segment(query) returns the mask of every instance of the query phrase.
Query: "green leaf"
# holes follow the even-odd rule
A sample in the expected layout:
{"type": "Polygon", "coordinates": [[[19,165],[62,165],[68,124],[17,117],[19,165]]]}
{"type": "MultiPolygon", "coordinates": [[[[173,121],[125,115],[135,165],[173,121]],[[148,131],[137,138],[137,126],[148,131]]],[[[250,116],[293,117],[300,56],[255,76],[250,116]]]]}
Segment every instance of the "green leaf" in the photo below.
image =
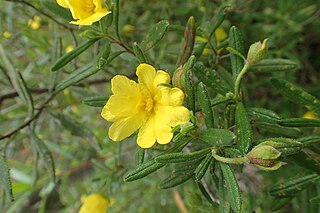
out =
{"type": "MultiPolygon", "coordinates": [[[[233,25],[230,29],[229,34],[229,46],[234,49],[242,55],[246,54],[245,53],[244,48],[244,43],[242,35],[239,29],[234,26],[233,25]]],[[[242,58],[237,55],[233,53],[231,53],[230,56],[232,71],[233,78],[236,79],[242,69],[244,65],[244,62],[242,58]]]]}
{"type": "Polygon", "coordinates": [[[0,177],[2,186],[6,193],[9,199],[10,199],[13,203],[14,199],[12,191],[12,183],[10,178],[10,174],[7,162],[5,156],[1,155],[0,156],[0,177]]]}
{"type": "Polygon", "coordinates": [[[256,121],[270,123],[277,124],[281,118],[280,117],[279,115],[272,111],[267,109],[261,108],[249,108],[247,111],[250,116],[254,120],[256,121]]]}
{"type": "Polygon", "coordinates": [[[99,38],[95,38],[95,39],[88,40],[88,41],[82,44],[71,51],[67,53],[58,59],[58,61],[53,65],[51,69],[52,71],[56,71],[63,67],[76,57],[86,50],[96,42],[100,39],[99,38]]]}
{"type": "Polygon", "coordinates": [[[69,76],[64,79],[59,83],[57,85],[55,89],[55,92],[59,92],[70,86],[83,80],[100,71],[100,69],[92,66],[92,64],[88,64],[90,65],[86,65],[72,72],[69,76]]]}
{"type": "Polygon", "coordinates": [[[135,54],[135,55],[141,64],[142,63],[147,63],[146,57],[145,56],[143,52],[139,46],[135,41],[133,44],[133,51],[135,54]]]}
{"type": "Polygon", "coordinates": [[[209,97],[208,93],[203,83],[201,81],[198,85],[198,89],[197,92],[198,96],[198,100],[200,107],[201,111],[202,111],[205,122],[207,128],[214,128],[214,121],[213,114],[209,97]]]}
{"type": "Polygon", "coordinates": [[[103,107],[106,103],[109,97],[107,96],[93,96],[95,97],[91,97],[85,98],[86,99],[82,100],[82,103],[88,105],[88,106],[97,107],[103,107]]]}
{"type": "Polygon", "coordinates": [[[320,119],[316,119],[300,118],[285,118],[287,119],[282,119],[278,122],[281,126],[294,127],[320,127],[320,119]]]}
{"type": "Polygon", "coordinates": [[[280,210],[282,208],[290,202],[293,198],[294,197],[287,197],[281,198],[277,197],[273,199],[273,202],[272,200],[270,207],[271,205],[271,210],[274,211],[280,210]]]}
{"type": "Polygon", "coordinates": [[[225,189],[227,192],[228,197],[226,199],[230,202],[232,210],[235,212],[241,212],[241,202],[242,204],[240,190],[237,181],[233,172],[228,164],[222,163],[220,161],[219,165],[220,165],[221,172],[222,170],[223,180],[224,180],[226,185],[225,189]]]}
{"type": "Polygon", "coordinates": [[[140,45],[142,49],[144,52],[152,48],[153,47],[163,38],[167,31],[169,26],[169,22],[165,20],[163,20],[154,25],[143,39],[140,45]]]}
{"type": "Polygon", "coordinates": [[[246,154],[248,151],[252,143],[252,129],[249,121],[244,107],[242,103],[240,102],[236,104],[236,109],[235,120],[236,126],[237,144],[237,148],[244,154],[246,154]]]}
{"type": "Polygon", "coordinates": [[[42,5],[52,12],[55,16],[58,16],[64,19],[64,20],[69,22],[73,20],[72,16],[69,9],[64,8],[58,5],[55,1],[49,0],[40,0],[41,5],[42,5]]]}
{"type": "Polygon", "coordinates": [[[185,172],[187,173],[180,172],[178,173],[173,173],[167,178],[160,183],[160,189],[168,189],[179,185],[187,181],[193,177],[193,173],[185,172]]]}
{"type": "Polygon", "coordinates": [[[21,74],[14,66],[10,61],[5,52],[5,51],[0,43],[0,60],[4,62],[3,63],[6,69],[9,71],[8,74],[12,83],[14,88],[18,94],[21,99],[28,105],[28,118],[32,117],[34,113],[34,105],[32,97],[29,91],[25,81],[22,75],[21,74]]]}
{"type": "Polygon", "coordinates": [[[182,66],[187,62],[191,55],[194,47],[195,37],[196,30],[195,25],[195,21],[193,16],[191,16],[188,20],[187,25],[184,32],[184,36],[181,47],[180,52],[180,53],[176,66],[177,69],[180,66],[182,66]]]}
{"type": "Polygon", "coordinates": [[[209,40],[210,39],[211,39],[215,32],[217,28],[221,25],[224,20],[226,16],[226,9],[230,6],[222,6],[219,10],[214,20],[215,20],[210,30],[209,40]]]}
{"type": "Polygon", "coordinates": [[[275,78],[271,78],[271,82],[276,89],[283,95],[292,101],[298,104],[301,104],[305,106],[311,111],[313,111],[319,115],[320,115],[320,101],[312,95],[308,93],[299,87],[285,80],[275,78]]]}
{"type": "MultiPolygon", "coordinates": [[[[129,182],[137,180],[142,178],[156,171],[166,165],[165,163],[157,163],[154,159],[154,158],[150,160],[146,162],[145,162],[137,167],[133,170],[128,173],[124,178],[124,181],[129,182]]],[[[174,147],[173,147],[162,153],[163,154],[171,153],[175,152],[179,152],[189,143],[191,139],[185,139],[184,137],[180,139],[182,140],[177,141],[174,147]]],[[[162,154],[158,155],[159,156],[162,154]]]]}
{"type": "Polygon", "coordinates": [[[275,135],[286,137],[290,137],[294,138],[299,137],[302,135],[303,135],[303,131],[297,128],[289,127],[284,127],[277,124],[264,122],[255,122],[254,124],[260,129],[261,133],[263,133],[267,132],[272,134],[275,135]]]}
{"type": "Polygon", "coordinates": [[[203,177],[208,169],[212,161],[213,160],[212,155],[210,152],[201,162],[198,166],[195,171],[195,177],[196,181],[200,181],[203,177]]]}
{"type": "Polygon", "coordinates": [[[94,63],[94,66],[99,69],[101,69],[106,65],[108,64],[108,59],[110,55],[111,48],[111,44],[110,42],[106,42],[102,49],[100,51],[94,63]]]}
{"type": "Polygon", "coordinates": [[[136,161],[136,165],[139,166],[142,164],[143,164],[145,155],[145,149],[143,149],[139,147],[137,147],[136,150],[136,155],[135,153],[136,161]]]}
{"type": "Polygon", "coordinates": [[[52,112],[50,110],[50,114],[55,118],[59,120],[62,126],[72,134],[72,135],[77,136],[81,138],[90,142],[91,146],[98,151],[101,149],[101,146],[97,138],[91,130],[83,125],[83,124],[76,121],[70,117],[66,115],[60,113],[52,112]]]}
{"type": "Polygon", "coordinates": [[[194,161],[205,157],[209,152],[210,154],[211,149],[207,148],[208,149],[205,149],[197,151],[190,153],[170,153],[162,155],[159,156],[155,158],[155,161],[159,163],[177,163],[194,161]]]}
{"type": "Polygon", "coordinates": [[[42,158],[44,163],[47,170],[50,175],[52,181],[54,184],[56,180],[55,171],[55,165],[54,160],[50,151],[44,142],[31,130],[30,129],[31,141],[32,143],[36,148],[42,158]]]}
{"type": "Polygon", "coordinates": [[[312,197],[314,198],[310,199],[310,203],[315,204],[320,204],[320,196],[315,196],[317,197],[312,197]]]}
{"type": "Polygon", "coordinates": [[[291,60],[278,58],[279,59],[263,59],[257,63],[251,66],[250,66],[249,70],[254,72],[261,73],[270,72],[289,71],[296,69],[297,65],[297,63],[291,60]]]}
{"type": "Polygon", "coordinates": [[[229,93],[229,88],[227,82],[219,76],[216,70],[206,68],[205,66],[199,63],[196,63],[193,68],[193,72],[197,78],[212,90],[215,91],[220,94],[225,95],[228,91],[229,93]]]}
{"type": "Polygon", "coordinates": [[[304,176],[288,180],[286,180],[286,182],[275,186],[270,190],[270,194],[273,196],[282,197],[291,197],[306,188],[310,185],[315,183],[320,180],[320,175],[318,174],[312,174],[308,175],[304,175],[304,176]]]}
{"type": "Polygon", "coordinates": [[[231,144],[235,138],[235,135],[230,131],[226,129],[222,129],[210,128],[208,129],[203,131],[199,133],[198,138],[199,136],[199,139],[203,140],[209,144],[215,146],[219,147],[222,146],[227,146],[231,144]]]}
{"type": "Polygon", "coordinates": [[[318,173],[319,176],[320,172],[320,160],[313,156],[303,151],[299,152],[299,153],[292,155],[289,156],[288,161],[292,162],[303,168],[308,170],[314,172],[318,173]]]}
{"type": "Polygon", "coordinates": [[[185,69],[184,73],[185,85],[185,97],[188,109],[194,112],[195,110],[195,95],[193,83],[192,84],[191,72],[196,60],[195,56],[191,56],[187,62],[184,66],[183,69],[185,69]]]}
{"type": "Polygon", "coordinates": [[[305,147],[311,146],[315,144],[320,143],[320,136],[307,136],[309,137],[298,138],[297,141],[302,142],[305,147]]]}
{"type": "Polygon", "coordinates": [[[113,11],[113,15],[114,15],[113,19],[115,24],[114,23],[116,35],[119,41],[121,41],[120,31],[119,29],[120,27],[119,22],[119,18],[120,4],[120,0],[116,0],[115,7],[113,11]]]}
{"type": "Polygon", "coordinates": [[[287,138],[282,137],[278,138],[264,138],[262,142],[260,144],[259,142],[259,147],[262,144],[271,146],[281,152],[281,157],[282,157],[298,153],[303,147],[304,149],[304,144],[298,141],[291,138],[287,138]]]}

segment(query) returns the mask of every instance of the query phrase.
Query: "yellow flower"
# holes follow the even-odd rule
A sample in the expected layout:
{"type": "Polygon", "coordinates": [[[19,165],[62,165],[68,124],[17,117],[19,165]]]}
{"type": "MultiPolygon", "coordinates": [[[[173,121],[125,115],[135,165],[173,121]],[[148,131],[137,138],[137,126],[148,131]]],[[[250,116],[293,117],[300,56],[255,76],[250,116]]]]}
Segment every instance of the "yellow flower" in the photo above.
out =
{"type": "Polygon", "coordinates": [[[74,48],[74,46],[72,45],[68,45],[65,49],[65,51],[66,53],[71,52],[74,48]]]}
{"type": "Polygon", "coordinates": [[[41,18],[39,16],[35,16],[31,19],[29,19],[28,24],[28,25],[31,29],[36,30],[40,28],[41,24],[41,18]]]}
{"type": "Polygon", "coordinates": [[[71,24],[82,25],[93,25],[91,24],[97,21],[98,21],[110,13],[112,12],[107,9],[107,8],[103,0],[57,0],[57,3],[61,6],[67,8],[69,8],[73,17],[76,21],[72,21],[70,22],[71,24]]]}
{"type": "Polygon", "coordinates": [[[101,116],[108,121],[113,122],[109,130],[109,137],[114,141],[120,141],[132,135],[136,130],[140,129],[137,138],[138,145],[143,148],[151,148],[156,142],[160,144],[166,144],[170,142],[173,136],[172,128],[190,120],[190,115],[188,109],[182,106],[184,99],[184,93],[178,88],[172,88],[165,84],[170,84],[170,78],[169,74],[161,70],[156,71],[155,68],[147,64],[141,64],[137,67],[136,74],[138,77],[138,83],[127,78],[127,77],[120,75],[115,76],[111,81],[113,95],[111,96],[101,112],[101,116]]]}
{"type": "Polygon", "coordinates": [[[4,34],[2,34],[4,38],[8,39],[12,37],[12,34],[10,32],[6,31],[4,32],[2,33],[4,34]]]}
{"type": "Polygon", "coordinates": [[[79,213],[107,213],[108,208],[110,207],[110,201],[100,194],[98,193],[94,193],[84,199],[83,205],[81,207],[79,211],[79,213]]]}
{"type": "Polygon", "coordinates": [[[313,119],[317,119],[318,118],[316,114],[314,112],[310,111],[306,112],[303,116],[303,118],[313,119]]]}

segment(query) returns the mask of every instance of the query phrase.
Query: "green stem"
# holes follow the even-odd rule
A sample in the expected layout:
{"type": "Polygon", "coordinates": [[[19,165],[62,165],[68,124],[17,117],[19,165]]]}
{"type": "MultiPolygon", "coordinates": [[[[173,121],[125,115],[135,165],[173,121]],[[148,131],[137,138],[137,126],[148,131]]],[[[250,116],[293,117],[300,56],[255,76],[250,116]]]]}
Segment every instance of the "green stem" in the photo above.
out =
{"type": "Polygon", "coordinates": [[[240,84],[243,76],[247,71],[250,65],[247,61],[237,77],[235,84],[235,97],[238,99],[240,95],[239,92],[240,94],[240,84]]]}
{"type": "Polygon", "coordinates": [[[230,164],[240,164],[249,163],[249,161],[247,157],[246,156],[242,157],[234,158],[227,158],[217,155],[213,153],[212,154],[213,158],[214,158],[219,161],[222,162],[230,164]]]}

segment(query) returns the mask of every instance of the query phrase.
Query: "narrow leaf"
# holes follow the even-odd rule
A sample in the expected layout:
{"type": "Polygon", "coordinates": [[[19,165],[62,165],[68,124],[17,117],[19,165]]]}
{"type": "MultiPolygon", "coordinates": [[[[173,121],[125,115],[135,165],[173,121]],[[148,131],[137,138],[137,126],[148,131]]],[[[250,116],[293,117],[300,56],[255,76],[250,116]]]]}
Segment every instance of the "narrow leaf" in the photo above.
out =
{"type": "Polygon", "coordinates": [[[47,170],[50,175],[52,181],[54,184],[56,179],[55,172],[55,165],[54,160],[50,151],[44,142],[32,131],[30,131],[31,139],[31,141],[35,146],[37,150],[40,154],[41,158],[42,158],[44,163],[47,170]]]}
{"type": "MultiPolygon", "coordinates": [[[[244,49],[244,43],[242,35],[239,29],[234,26],[233,25],[230,29],[229,34],[229,46],[234,49],[242,55],[244,55],[245,54],[244,49]]],[[[244,62],[242,58],[237,55],[233,53],[231,53],[230,56],[232,71],[233,78],[236,79],[237,77],[244,65],[244,62]]]]}
{"type": "Polygon", "coordinates": [[[108,99],[108,96],[93,96],[95,97],[91,97],[85,98],[86,99],[82,100],[82,103],[88,105],[88,106],[97,107],[103,107],[106,103],[108,99]]]}
{"type": "Polygon", "coordinates": [[[193,174],[194,173],[173,173],[173,174],[164,180],[160,183],[160,189],[168,189],[179,185],[187,181],[191,178],[192,178],[193,174]]]}
{"type": "Polygon", "coordinates": [[[195,171],[195,177],[196,181],[200,181],[203,177],[208,169],[213,159],[211,154],[212,153],[208,154],[207,155],[201,162],[198,166],[195,171]]]}
{"type": "Polygon", "coordinates": [[[233,141],[235,139],[235,135],[230,131],[226,129],[221,129],[211,128],[201,132],[198,137],[202,140],[206,142],[211,145],[219,147],[224,146],[230,145],[233,141]]]}
{"type": "Polygon", "coordinates": [[[59,92],[70,86],[83,80],[100,71],[100,69],[98,68],[93,67],[92,64],[89,64],[74,71],[67,77],[64,79],[59,83],[57,85],[55,89],[55,92],[59,92]]]}
{"type": "Polygon", "coordinates": [[[188,61],[184,66],[183,69],[185,69],[185,77],[184,75],[185,83],[185,97],[187,105],[187,108],[194,112],[195,110],[195,98],[194,94],[195,94],[191,76],[191,71],[194,65],[196,59],[195,56],[191,56],[188,61]]]}
{"type": "Polygon", "coordinates": [[[7,164],[7,162],[5,156],[1,155],[0,156],[0,177],[2,186],[6,193],[9,199],[10,199],[13,203],[14,199],[12,191],[12,183],[10,177],[9,168],[7,164]]]}
{"type": "Polygon", "coordinates": [[[294,127],[320,127],[320,119],[316,119],[300,118],[285,118],[287,119],[282,119],[278,122],[281,126],[294,127]]]}
{"type": "Polygon", "coordinates": [[[304,189],[310,185],[315,183],[320,180],[320,178],[319,174],[311,174],[309,175],[304,175],[304,176],[288,180],[284,183],[282,183],[273,187],[270,191],[270,194],[274,196],[281,197],[291,197],[293,196],[304,189]]]}
{"type": "Polygon", "coordinates": [[[319,115],[320,115],[320,100],[316,98],[312,95],[308,93],[301,88],[285,80],[275,78],[271,78],[271,82],[276,89],[283,95],[292,101],[298,104],[301,104],[305,106],[311,111],[313,111],[319,115]]]}
{"type": "Polygon", "coordinates": [[[219,163],[221,171],[222,171],[223,178],[225,182],[226,186],[226,189],[228,196],[226,199],[230,202],[232,210],[235,212],[241,212],[241,202],[242,204],[240,190],[238,184],[238,183],[233,172],[228,164],[223,163],[219,163]]]}
{"type": "Polygon", "coordinates": [[[51,115],[55,118],[59,120],[62,126],[72,134],[72,135],[77,136],[86,140],[90,143],[93,148],[99,151],[101,148],[101,146],[97,138],[94,134],[90,129],[86,127],[82,124],[76,121],[70,117],[66,115],[59,113],[54,112],[50,112],[51,115]]]}
{"type": "Polygon", "coordinates": [[[236,105],[236,111],[235,120],[236,126],[237,144],[237,148],[244,154],[246,154],[248,151],[252,143],[252,129],[249,121],[244,107],[242,103],[241,102],[236,105]]]}
{"type": "Polygon", "coordinates": [[[212,150],[208,149],[204,149],[202,150],[197,151],[190,153],[172,153],[161,155],[155,158],[155,161],[159,163],[179,163],[188,161],[188,162],[192,161],[197,160],[200,158],[203,158],[212,150]]]}
{"type": "Polygon", "coordinates": [[[88,41],[82,44],[76,48],[69,52],[64,55],[58,59],[58,61],[53,65],[51,69],[52,71],[56,71],[63,67],[72,60],[86,50],[96,42],[100,39],[99,38],[95,38],[95,39],[88,40],[88,41]]]}
{"type": "Polygon", "coordinates": [[[213,114],[209,97],[208,93],[202,82],[201,81],[198,85],[198,91],[197,89],[198,99],[199,103],[201,111],[202,111],[205,122],[207,128],[214,128],[214,123],[213,114]]]}
{"type": "Polygon", "coordinates": [[[297,68],[297,63],[291,60],[278,58],[279,59],[263,59],[257,63],[251,66],[250,66],[249,70],[255,72],[259,73],[272,72],[287,71],[291,71],[297,68]]]}
{"type": "Polygon", "coordinates": [[[195,37],[196,30],[195,25],[195,21],[193,16],[191,16],[188,21],[185,29],[184,36],[182,43],[179,57],[177,62],[176,67],[177,69],[179,66],[183,66],[187,61],[191,55],[194,47],[195,37]]]}
{"type": "MultiPolygon", "coordinates": [[[[124,178],[124,181],[129,182],[137,180],[142,178],[156,171],[166,165],[165,163],[156,163],[156,162],[153,157],[153,159],[149,160],[150,161],[145,162],[137,167],[133,170],[128,173],[124,178]]],[[[180,138],[182,139],[178,141],[177,141],[175,146],[168,150],[161,154],[173,153],[174,152],[179,152],[189,143],[191,139],[180,138]]],[[[162,154],[158,155],[159,156],[162,154]]]]}
{"type": "Polygon", "coordinates": [[[139,46],[135,41],[133,44],[133,50],[135,54],[135,55],[141,64],[142,63],[147,63],[146,57],[145,56],[143,52],[139,46]]]}
{"type": "Polygon", "coordinates": [[[163,20],[154,25],[143,39],[140,45],[143,51],[146,51],[152,48],[153,47],[163,38],[167,31],[169,26],[169,22],[165,20],[163,20]]]}
{"type": "Polygon", "coordinates": [[[319,176],[320,172],[320,160],[319,160],[313,156],[303,151],[299,152],[299,153],[289,156],[288,160],[296,164],[301,167],[310,171],[318,173],[319,176]]]}

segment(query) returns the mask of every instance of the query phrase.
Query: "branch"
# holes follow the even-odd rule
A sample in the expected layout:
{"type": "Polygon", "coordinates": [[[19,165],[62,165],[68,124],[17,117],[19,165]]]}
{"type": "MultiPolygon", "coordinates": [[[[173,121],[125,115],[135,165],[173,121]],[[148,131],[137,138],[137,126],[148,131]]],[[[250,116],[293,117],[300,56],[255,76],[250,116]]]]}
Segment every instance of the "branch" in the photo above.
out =
{"type": "Polygon", "coordinates": [[[2,135],[0,136],[0,140],[2,140],[6,138],[8,138],[15,134],[21,130],[28,126],[36,119],[37,119],[44,109],[45,109],[47,104],[53,99],[56,94],[54,92],[39,108],[38,112],[32,117],[24,123],[12,131],[4,135],[2,135]]]}

